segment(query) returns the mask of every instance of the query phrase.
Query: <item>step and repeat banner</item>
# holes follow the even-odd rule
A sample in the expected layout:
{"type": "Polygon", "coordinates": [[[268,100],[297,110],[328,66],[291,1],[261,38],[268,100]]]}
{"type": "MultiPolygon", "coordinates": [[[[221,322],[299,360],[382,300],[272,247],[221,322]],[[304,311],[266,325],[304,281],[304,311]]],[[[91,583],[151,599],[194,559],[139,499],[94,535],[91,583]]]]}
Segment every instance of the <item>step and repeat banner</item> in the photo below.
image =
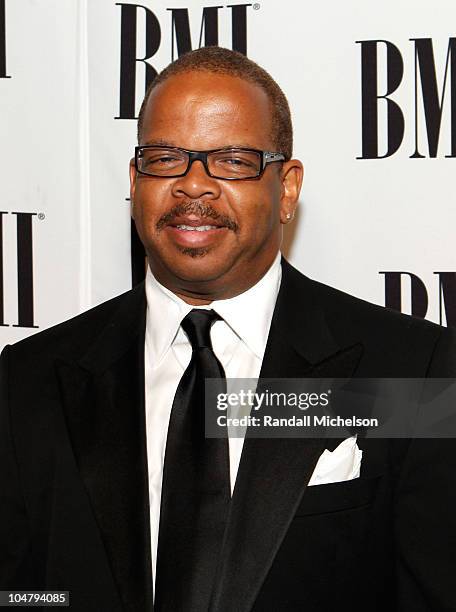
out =
{"type": "Polygon", "coordinates": [[[295,154],[306,166],[299,213],[285,234],[283,248],[290,261],[307,275],[367,300],[446,325],[456,326],[456,170],[456,8],[453,0],[439,0],[431,5],[423,0],[347,1],[318,4],[304,0],[268,0],[222,4],[196,0],[150,0],[117,2],[113,0],[0,0],[0,347],[69,318],[132,287],[144,272],[144,259],[131,226],[128,196],[128,166],[136,141],[136,118],[145,89],[156,73],[181,54],[204,45],[217,44],[240,51],[263,66],[275,77],[289,98],[295,126],[295,154]]]}

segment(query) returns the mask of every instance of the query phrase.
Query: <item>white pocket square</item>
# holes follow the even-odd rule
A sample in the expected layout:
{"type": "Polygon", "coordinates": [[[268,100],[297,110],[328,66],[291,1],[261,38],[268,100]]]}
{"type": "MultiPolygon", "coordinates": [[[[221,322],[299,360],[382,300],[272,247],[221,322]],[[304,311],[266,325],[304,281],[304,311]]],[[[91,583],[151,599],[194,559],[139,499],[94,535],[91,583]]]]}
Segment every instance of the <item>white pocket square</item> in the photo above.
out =
{"type": "Polygon", "coordinates": [[[308,484],[310,486],[346,481],[359,478],[362,458],[362,451],[358,448],[356,435],[345,440],[333,451],[325,450],[320,457],[308,484]]]}

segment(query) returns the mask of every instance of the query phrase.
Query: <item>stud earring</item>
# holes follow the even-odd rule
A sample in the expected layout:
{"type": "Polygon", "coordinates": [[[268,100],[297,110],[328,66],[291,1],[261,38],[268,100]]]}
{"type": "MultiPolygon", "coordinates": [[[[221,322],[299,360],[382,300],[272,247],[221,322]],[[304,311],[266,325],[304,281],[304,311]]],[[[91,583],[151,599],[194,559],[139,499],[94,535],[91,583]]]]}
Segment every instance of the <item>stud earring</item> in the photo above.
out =
{"type": "Polygon", "coordinates": [[[291,213],[287,213],[286,215],[286,219],[289,220],[290,220],[292,216],[291,213]]]}

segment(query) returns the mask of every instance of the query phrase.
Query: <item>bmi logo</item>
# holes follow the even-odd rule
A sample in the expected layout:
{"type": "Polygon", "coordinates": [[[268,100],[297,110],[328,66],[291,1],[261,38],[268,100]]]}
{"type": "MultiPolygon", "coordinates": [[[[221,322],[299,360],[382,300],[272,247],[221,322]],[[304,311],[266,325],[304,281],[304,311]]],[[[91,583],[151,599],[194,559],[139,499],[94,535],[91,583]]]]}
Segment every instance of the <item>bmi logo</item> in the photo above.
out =
{"type": "MultiPolygon", "coordinates": [[[[136,83],[138,68],[142,66],[142,71],[145,75],[144,92],[157,74],[157,69],[152,65],[151,61],[163,43],[162,27],[155,13],[145,6],[138,4],[116,3],[120,8],[121,34],[119,117],[115,119],[135,119],[138,106],[142,99],[136,97],[136,83]],[[142,35],[144,52],[139,53],[137,42],[142,35]],[[144,25],[140,31],[138,25],[138,17],[144,25]]],[[[226,5],[203,7],[201,14],[195,17],[192,13],[192,19],[200,19],[198,47],[219,44],[219,16],[228,12],[231,23],[231,48],[247,55],[247,9],[253,4],[231,4],[226,5]]],[[[170,61],[183,54],[192,50],[196,46],[191,35],[189,8],[168,8],[169,26],[171,30],[170,61]]]]}
{"type": "MultiPolygon", "coordinates": [[[[11,212],[15,219],[17,238],[17,298],[18,310],[17,323],[12,327],[35,328],[39,327],[34,322],[34,294],[33,261],[33,219],[38,213],[20,212],[11,212]]],[[[10,326],[5,322],[4,313],[4,274],[3,241],[4,220],[9,213],[4,211],[0,211],[0,326],[10,326]]]]}
{"type": "MultiPolygon", "coordinates": [[[[411,309],[411,314],[423,318],[426,316],[428,308],[428,292],[424,283],[418,276],[409,272],[399,271],[383,271],[379,273],[385,275],[385,306],[402,312],[402,280],[408,278],[410,282],[411,293],[410,297],[411,309]]],[[[438,290],[439,324],[451,327],[456,327],[456,271],[441,271],[433,273],[438,277],[438,290]]]]}
{"type": "Polygon", "coordinates": [[[443,68],[436,70],[436,56],[432,38],[411,38],[409,51],[413,58],[413,68],[412,85],[407,92],[413,101],[412,121],[410,126],[406,125],[404,109],[393,98],[395,93],[404,89],[404,59],[400,49],[389,40],[371,40],[357,41],[361,46],[362,135],[362,155],[356,159],[377,159],[390,157],[398,151],[403,141],[406,129],[409,129],[414,141],[414,150],[410,152],[409,158],[436,158],[439,152],[439,143],[442,139],[442,134],[446,135],[449,141],[442,152],[446,158],[456,158],[456,38],[449,38],[446,54],[439,53],[439,60],[445,59],[443,68]],[[386,145],[383,151],[379,152],[379,110],[383,116],[380,134],[385,135],[386,145]],[[385,67],[385,85],[379,87],[380,75],[380,64],[385,67]]]}

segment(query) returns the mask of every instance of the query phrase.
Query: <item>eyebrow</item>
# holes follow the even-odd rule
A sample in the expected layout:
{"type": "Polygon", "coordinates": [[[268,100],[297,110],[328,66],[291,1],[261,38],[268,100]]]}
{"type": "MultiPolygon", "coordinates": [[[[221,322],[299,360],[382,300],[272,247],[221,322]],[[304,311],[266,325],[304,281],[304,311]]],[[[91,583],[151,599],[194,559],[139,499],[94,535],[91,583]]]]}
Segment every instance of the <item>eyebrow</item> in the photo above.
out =
{"type": "Polygon", "coordinates": [[[163,146],[172,147],[177,146],[171,141],[166,140],[162,139],[156,139],[152,140],[143,142],[140,146],[163,146]]]}
{"type": "MultiPolygon", "coordinates": [[[[162,139],[153,139],[155,140],[146,141],[139,146],[155,146],[172,147],[181,148],[185,149],[185,147],[181,147],[171,141],[162,139]]],[[[254,149],[258,150],[258,147],[251,144],[245,143],[230,143],[210,150],[240,149],[254,149]]]]}

